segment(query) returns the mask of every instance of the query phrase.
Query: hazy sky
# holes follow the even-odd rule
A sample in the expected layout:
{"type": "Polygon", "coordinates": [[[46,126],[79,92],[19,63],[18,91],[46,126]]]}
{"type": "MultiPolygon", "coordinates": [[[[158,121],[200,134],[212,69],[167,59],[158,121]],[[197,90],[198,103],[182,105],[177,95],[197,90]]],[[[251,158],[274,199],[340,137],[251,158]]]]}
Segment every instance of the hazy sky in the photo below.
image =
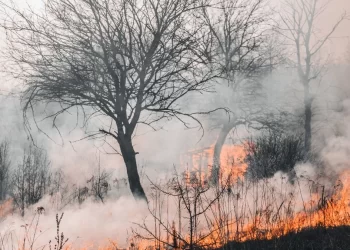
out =
{"type": "MultiPolygon", "coordinates": [[[[350,18],[350,0],[333,0],[329,5],[327,9],[323,15],[318,21],[318,27],[322,28],[323,26],[325,31],[327,31],[333,27],[331,26],[335,23],[342,13],[347,12],[347,14],[350,18]]],[[[331,40],[332,45],[330,51],[335,58],[333,59],[340,59],[344,57],[344,53],[350,48],[350,20],[345,20],[339,27],[334,34],[331,40]]]]}
{"type": "MultiPolygon", "coordinates": [[[[317,31],[321,34],[325,34],[331,30],[333,26],[345,11],[350,18],[350,0],[319,0],[324,4],[328,2],[327,7],[320,17],[316,21],[316,25],[317,31]]],[[[334,33],[329,42],[324,48],[323,53],[331,54],[331,58],[335,61],[344,61],[344,55],[346,51],[350,48],[350,20],[344,20],[338,28],[334,33]]],[[[283,9],[282,4],[282,0],[270,0],[272,4],[277,6],[277,9],[283,9]]]]}
{"type": "MultiPolygon", "coordinates": [[[[330,43],[327,47],[326,53],[332,53],[332,59],[338,61],[344,59],[344,54],[350,47],[350,21],[348,20],[343,22],[333,36],[330,43]]],[[[324,31],[328,31],[340,16],[342,13],[346,12],[350,17],[350,0],[331,0],[326,10],[322,16],[318,21],[317,26],[324,31]]],[[[13,0],[21,5],[26,2],[32,5],[36,5],[40,6],[45,0],[13,0]]],[[[279,0],[269,0],[273,4],[278,4],[283,1],[279,0]]],[[[326,2],[330,0],[320,0],[326,2]]],[[[0,35],[1,38],[1,32],[0,35]]]]}

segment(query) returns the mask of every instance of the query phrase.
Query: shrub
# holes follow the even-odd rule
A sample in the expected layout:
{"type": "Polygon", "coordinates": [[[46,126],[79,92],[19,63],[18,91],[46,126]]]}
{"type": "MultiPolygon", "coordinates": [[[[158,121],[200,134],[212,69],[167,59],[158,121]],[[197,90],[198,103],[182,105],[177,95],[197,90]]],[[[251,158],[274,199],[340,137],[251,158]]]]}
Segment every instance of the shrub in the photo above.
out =
{"type": "Polygon", "coordinates": [[[293,169],[296,163],[303,161],[303,140],[301,135],[292,135],[274,131],[270,131],[258,137],[255,140],[251,139],[247,147],[247,154],[246,161],[248,165],[248,169],[247,173],[248,177],[255,179],[268,178],[273,176],[276,172],[281,171],[288,173],[293,174],[293,169]]]}

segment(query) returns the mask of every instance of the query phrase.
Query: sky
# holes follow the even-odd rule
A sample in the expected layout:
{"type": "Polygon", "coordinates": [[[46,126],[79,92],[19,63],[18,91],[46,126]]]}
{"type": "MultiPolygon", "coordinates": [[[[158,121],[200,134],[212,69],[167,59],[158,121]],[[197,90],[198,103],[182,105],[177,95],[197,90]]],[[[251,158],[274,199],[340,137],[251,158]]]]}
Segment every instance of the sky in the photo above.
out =
{"type": "MultiPolygon", "coordinates": [[[[330,31],[334,25],[343,13],[347,13],[349,20],[344,20],[337,29],[334,33],[329,42],[325,47],[323,51],[324,54],[330,54],[333,62],[338,63],[344,62],[345,56],[345,52],[350,49],[350,0],[319,0],[324,4],[328,2],[327,7],[322,14],[316,21],[316,26],[320,34],[324,34],[330,31]]],[[[272,4],[277,6],[277,10],[279,8],[283,9],[281,0],[270,0],[272,4]]]]}
{"type": "MultiPolygon", "coordinates": [[[[331,45],[328,52],[331,52],[335,58],[333,59],[342,61],[345,52],[350,49],[350,21],[346,19],[339,27],[335,32],[331,39],[331,45]]],[[[324,27],[325,30],[331,30],[332,26],[340,16],[345,11],[350,18],[350,0],[333,0],[329,5],[329,6],[325,11],[322,17],[318,21],[318,27],[324,27]]]]}
{"type": "MultiPolygon", "coordinates": [[[[350,0],[320,0],[323,2],[329,2],[325,11],[322,15],[317,22],[317,26],[321,28],[325,32],[332,28],[332,26],[340,16],[341,14],[346,12],[350,18],[350,0]]],[[[332,53],[332,58],[337,61],[343,61],[344,57],[344,52],[350,49],[350,32],[350,19],[347,21],[345,21],[341,24],[332,37],[330,45],[327,53],[332,53]]],[[[30,5],[39,7],[43,5],[44,0],[12,0],[22,6],[26,3],[29,3],[30,5]]],[[[271,4],[279,6],[283,2],[280,0],[269,0],[271,4]]],[[[4,0],[5,2],[11,0],[4,0]]],[[[1,30],[0,32],[0,38],[1,36],[1,30]]]]}

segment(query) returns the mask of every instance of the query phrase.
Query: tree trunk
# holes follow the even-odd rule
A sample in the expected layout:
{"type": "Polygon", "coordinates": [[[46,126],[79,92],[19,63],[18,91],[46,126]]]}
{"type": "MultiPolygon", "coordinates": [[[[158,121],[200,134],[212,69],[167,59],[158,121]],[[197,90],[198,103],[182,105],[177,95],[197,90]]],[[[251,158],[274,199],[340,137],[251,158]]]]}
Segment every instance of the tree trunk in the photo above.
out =
{"type": "Polygon", "coordinates": [[[136,154],[132,144],[131,138],[127,138],[126,136],[121,136],[119,137],[123,137],[118,141],[119,143],[124,162],[126,166],[129,185],[132,193],[135,199],[141,199],[146,201],[147,203],[147,198],[140,181],[139,173],[138,172],[136,158],[136,154]]]}
{"type": "Polygon", "coordinates": [[[305,132],[305,139],[304,143],[305,157],[308,157],[311,149],[311,145],[312,133],[311,129],[312,109],[312,100],[310,96],[309,87],[308,85],[304,85],[304,100],[305,118],[305,122],[304,126],[305,132]]]}
{"type": "Polygon", "coordinates": [[[220,159],[222,148],[225,142],[226,138],[230,131],[234,128],[235,124],[234,120],[233,122],[225,123],[222,128],[220,132],[217,140],[215,144],[214,149],[213,164],[211,176],[212,183],[215,185],[218,184],[219,180],[220,164],[220,159]]]}

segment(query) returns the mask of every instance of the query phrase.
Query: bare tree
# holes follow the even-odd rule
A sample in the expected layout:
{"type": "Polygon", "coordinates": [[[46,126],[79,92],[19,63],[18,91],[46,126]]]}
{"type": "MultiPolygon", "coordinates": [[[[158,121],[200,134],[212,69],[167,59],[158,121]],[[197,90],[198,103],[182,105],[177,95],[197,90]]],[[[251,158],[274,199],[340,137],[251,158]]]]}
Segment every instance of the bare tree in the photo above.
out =
{"type": "Polygon", "coordinates": [[[25,171],[25,164],[22,164],[18,166],[18,167],[15,171],[12,178],[13,185],[12,189],[11,194],[17,207],[20,211],[22,216],[24,216],[25,212],[26,202],[25,204],[26,198],[25,171]]]}
{"type": "Polygon", "coordinates": [[[106,170],[102,169],[101,170],[100,159],[99,161],[98,168],[97,172],[86,182],[91,184],[91,189],[92,195],[96,198],[94,199],[99,199],[103,204],[104,200],[107,195],[108,191],[110,190],[110,186],[109,182],[111,175],[106,170]]]}
{"type": "Polygon", "coordinates": [[[154,220],[154,227],[152,227],[145,222],[137,225],[141,230],[141,232],[134,230],[136,236],[146,240],[155,241],[155,249],[187,249],[191,250],[207,248],[212,250],[216,245],[216,241],[210,241],[216,232],[211,231],[212,222],[207,216],[208,211],[214,207],[227,190],[229,182],[225,180],[218,186],[213,189],[207,180],[203,180],[188,172],[181,174],[175,174],[175,177],[169,181],[165,188],[152,182],[153,190],[155,191],[153,207],[149,206],[149,211],[151,216],[154,220]],[[165,206],[175,208],[177,207],[178,219],[178,230],[176,230],[175,220],[173,219],[172,223],[161,213],[165,206]],[[208,232],[202,232],[200,228],[209,228],[208,232]],[[168,237],[163,237],[165,233],[168,237]]]}
{"type": "Polygon", "coordinates": [[[299,80],[303,87],[304,123],[304,138],[305,156],[309,155],[311,149],[312,129],[312,118],[313,114],[312,107],[315,96],[312,92],[311,84],[320,78],[320,75],[325,66],[319,58],[319,54],[322,49],[331,38],[332,35],[346,17],[345,13],[336,21],[329,31],[320,34],[319,30],[317,28],[317,22],[326,8],[329,1],[315,0],[286,0],[283,5],[284,9],[283,13],[280,16],[281,25],[277,25],[277,30],[287,41],[291,46],[296,58],[296,66],[298,73],[299,80]]]}
{"type": "Polygon", "coordinates": [[[50,197],[53,206],[58,210],[62,209],[65,206],[71,201],[69,195],[70,197],[71,186],[62,170],[58,170],[53,172],[51,177],[51,181],[48,192],[51,198],[50,197]]]}
{"type": "Polygon", "coordinates": [[[41,102],[48,103],[55,102],[62,105],[60,110],[51,117],[55,117],[71,108],[92,108],[93,114],[104,116],[109,125],[100,128],[96,135],[114,138],[119,145],[121,154],[125,162],[130,188],[134,196],[147,199],[140,180],[137,168],[136,153],[132,141],[137,124],[145,124],[151,127],[161,119],[177,118],[184,122],[183,117],[194,117],[192,113],[186,113],[179,105],[179,101],[191,92],[206,91],[206,83],[213,77],[206,65],[208,60],[202,55],[203,45],[198,43],[203,29],[196,17],[197,11],[205,5],[204,1],[198,0],[100,0],[52,0],[46,2],[43,12],[37,13],[30,10],[23,11],[10,4],[2,3],[8,17],[2,26],[7,30],[10,57],[20,68],[19,76],[25,81],[27,86],[24,96],[24,112],[32,111],[35,103],[41,102]]]}
{"type": "MultiPolygon", "coordinates": [[[[270,28],[271,14],[268,8],[266,0],[227,0],[219,2],[211,8],[207,8],[203,10],[204,20],[210,31],[212,46],[211,63],[218,67],[224,87],[220,86],[219,88],[224,88],[224,92],[216,101],[226,102],[221,104],[230,108],[233,113],[229,118],[215,117],[216,125],[219,125],[220,131],[215,144],[214,153],[214,164],[213,171],[217,172],[219,170],[221,150],[226,138],[232,129],[239,125],[246,125],[254,120],[261,121],[262,113],[261,106],[257,100],[260,99],[261,78],[272,69],[277,62],[277,51],[272,47],[268,37],[271,36],[270,28]]],[[[213,176],[218,176],[218,173],[213,173],[213,176]]]]}
{"type": "Polygon", "coordinates": [[[26,154],[26,151],[23,156],[23,161],[15,170],[12,176],[12,189],[11,193],[15,203],[21,212],[21,215],[24,216],[26,208],[30,205],[37,203],[46,193],[49,190],[50,178],[51,177],[49,169],[50,163],[47,158],[46,154],[41,149],[31,146],[26,154]]]}
{"type": "Polygon", "coordinates": [[[6,199],[6,195],[8,194],[10,182],[9,183],[10,174],[10,170],[11,162],[9,158],[9,142],[5,140],[0,143],[0,201],[2,201],[6,199]]]}

